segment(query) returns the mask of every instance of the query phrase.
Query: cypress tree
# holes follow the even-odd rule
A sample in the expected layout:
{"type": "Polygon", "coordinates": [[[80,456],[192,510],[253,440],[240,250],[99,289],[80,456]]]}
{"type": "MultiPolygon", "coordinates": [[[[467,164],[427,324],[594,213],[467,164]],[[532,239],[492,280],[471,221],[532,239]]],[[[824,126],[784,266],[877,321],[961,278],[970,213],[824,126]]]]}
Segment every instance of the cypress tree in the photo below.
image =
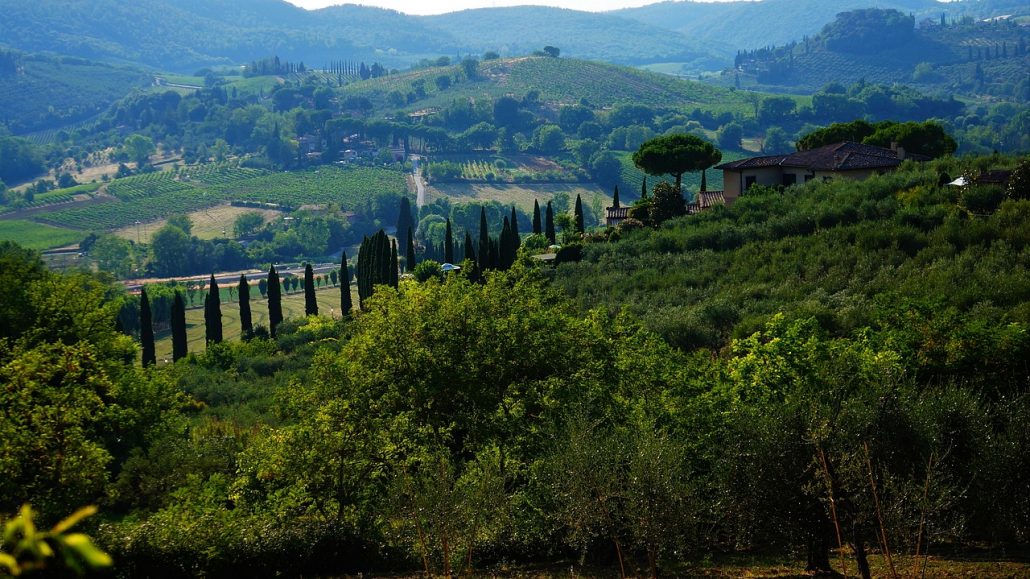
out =
{"type": "Polygon", "coordinates": [[[371,244],[369,238],[365,236],[360,247],[358,257],[356,272],[358,293],[359,297],[359,307],[363,307],[363,302],[368,296],[367,285],[369,281],[370,272],[369,267],[371,244]]]}
{"type": "Polygon", "coordinates": [[[396,288],[399,286],[399,268],[398,251],[396,239],[391,241],[390,263],[389,282],[389,286],[396,288]]]}
{"type": "Polygon", "coordinates": [[[534,200],[533,227],[533,234],[541,234],[543,233],[541,221],[541,215],[538,200],[534,200]]]}
{"type": "Polygon", "coordinates": [[[416,265],[416,259],[413,235],[412,229],[409,227],[407,231],[406,261],[406,271],[413,272],[416,265]]]}
{"type": "Polygon", "coordinates": [[[222,341],[222,327],[220,307],[220,294],[216,279],[212,273],[209,283],[209,292],[205,300],[205,317],[206,339],[207,343],[218,343],[222,341]]]}
{"type": "Polygon", "coordinates": [[[704,168],[702,171],[702,176],[699,191],[702,192],[706,192],[707,190],[706,170],[704,168]]]}
{"type": "Polygon", "coordinates": [[[517,215],[514,204],[511,209],[510,229],[511,229],[512,240],[515,253],[519,249],[521,242],[518,226],[517,215]]]}
{"type": "Polygon", "coordinates": [[[448,217],[446,221],[446,226],[444,250],[444,259],[445,263],[454,263],[454,246],[451,222],[448,217]]]}
{"type": "Polygon", "coordinates": [[[376,269],[376,275],[373,280],[373,289],[375,285],[391,285],[392,275],[390,271],[391,265],[395,265],[391,250],[392,240],[391,241],[382,229],[376,235],[378,251],[373,254],[376,263],[373,264],[376,269]]]}
{"type": "Polygon", "coordinates": [[[483,271],[491,267],[489,255],[490,255],[490,241],[485,205],[481,210],[478,253],[480,270],[483,271]]]}
{"type": "Polygon", "coordinates": [[[614,189],[613,196],[613,208],[619,209],[620,207],[619,189],[617,184],[614,189]]]}
{"type": "Polygon", "coordinates": [[[577,194],[574,210],[575,225],[574,225],[576,233],[583,234],[585,231],[584,217],[581,198],[580,194],[577,194]]]}
{"type": "Polygon", "coordinates": [[[341,316],[348,318],[353,308],[350,286],[350,276],[348,268],[346,253],[343,251],[342,256],[340,276],[341,300],[341,316]]]}
{"type": "Polygon", "coordinates": [[[141,292],[140,307],[140,336],[142,352],[142,364],[144,367],[156,364],[156,357],[151,310],[147,293],[144,287],[141,292]]]}
{"type": "Polygon", "coordinates": [[[315,292],[313,269],[309,262],[305,267],[304,282],[305,304],[305,316],[318,315],[318,307],[315,292]]]}
{"type": "Polygon", "coordinates": [[[410,205],[410,201],[406,195],[401,197],[397,224],[396,235],[398,239],[409,229],[414,229],[415,224],[413,220],[410,205]]]}
{"type": "Polygon", "coordinates": [[[488,253],[489,257],[489,268],[494,269],[498,269],[500,261],[499,250],[499,245],[497,241],[493,239],[489,239],[489,249],[488,253]]]}
{"type": "Polygon", "coordinates": [[[187,356],[187,339],[185,315],[185,306],[180,291],[175,291],[171,312],[172,354],[173,361],[176,361],[187,356]]]}
{"type": "Polygon", "coordinates": [[[250,339],[253,334],[252,314],[249,299],[249,294],[250,286],[245,274],[241,274],[238,286],[239,308],[241,324],[241,328],[243,339],[250,339]]]}
{"type": "Polygon", "coordinates": [[[647,184],[646,175],[643,179],[642,184],[640,200],[646,200],[647,198],[647,184]]]}
{"type": "Polygon", "coordinates": [[[270,267],[267,284],[267,292],[269,316],[270,335],[275,338],[277,326],[283,321],[283,317],[281,299],[281,288],[279,276],[273,265],[270,267]]]}
{"type": "Polygon", "coordinates": [[[556,238],[554,224],[553,211],[551,201],[548,201],[546,209],[545,230],[547,238],[552,245],[556,243],[556,238]]]}
{"type": "Polygon", "coordinates": [[[499,239],[499,261],[498,265],[499,269],[505,270],[509,269],[514,262],[515,250],[514,242],[509,220],[505,217],[503,223],[502,230],[499,239]]]}
{"type": "Polygon", "coordinates": [[[469,280],[473,282],[478,282],[480,279],[479,269],[477,263],[477,256],[475,252],[473,240],[470,233],[466,230],[465,234],[464,249],[464,261],[467,262],[468,268],[465,272],[469,280]]]}
{"type": "Polygon", "coordinates": [[[477,258],[475,250],[474,243],[469,232],[466,230],[465,234],[464,249],[464,259],[469,261],[476,262],[477,258]]]}

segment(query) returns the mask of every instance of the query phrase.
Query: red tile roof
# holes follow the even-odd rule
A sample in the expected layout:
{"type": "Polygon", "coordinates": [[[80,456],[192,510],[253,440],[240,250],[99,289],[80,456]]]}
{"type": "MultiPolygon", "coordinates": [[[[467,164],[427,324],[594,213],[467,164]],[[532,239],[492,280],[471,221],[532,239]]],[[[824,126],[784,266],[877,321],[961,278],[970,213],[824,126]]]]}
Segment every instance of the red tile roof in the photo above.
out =
{"type": "MultiPolygon", "coordinates": [[[[740,170],[776,166],[825,171],[841,171],[870,169],[893,168],[901,164],[903,160],[898,158],[898,152],[892,149],[850,142],[844,142],[809,150],[783,155],[755,157],[722,164],[714,168],[726,170],[740,170]]],[[[925,160],[928,158],[918,155],[911,155],[907,157],[916,160],[925,160]]]]}

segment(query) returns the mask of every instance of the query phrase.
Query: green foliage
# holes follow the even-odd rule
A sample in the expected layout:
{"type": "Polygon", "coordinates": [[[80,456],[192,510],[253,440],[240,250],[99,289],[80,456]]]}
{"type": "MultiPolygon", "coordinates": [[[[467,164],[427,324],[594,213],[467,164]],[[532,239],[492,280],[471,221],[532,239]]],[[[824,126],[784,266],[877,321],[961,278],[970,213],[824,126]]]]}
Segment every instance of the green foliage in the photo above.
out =
{"type": "Polygon", "coordinates": [[[651,175],[671,175],[675,177],[677,190],[681,185],[683,173],[702,170],[718,163],[722,156],[720,151],[706,141],[695,136],[686,134],[674,134],[655,138],[643,144],[633,155],[633,163],[651,175]]]}
{"type": "Polygon", "coordinates": [[[0,134],[0,180],[12,184],[28,180],[42,173],[44,168],[41,151],[29,141],[23,138],[7,136],[0,134]]]}
{"type": "Polygon", "coordinates": [[[908,16],[896,10],[864,9],[839,13],[835,21],[826,25],[821,32],[821,37],[827,48],[837,52],[871,53],[880,52],[887,47],[905,45],[914,35],[915,21],[913,16],[908,16]]]}
{"type": "Polygon", "coordinates": [[[416,281],[423,283],[431,279],[443,280],[443,274],[440,263],[430,260],[425,260],[417,265],[413,272],[416,281]]]}
{"type": "Polygon", "coordinates": [[[49,531],[39,531],[33,519],[35,514],[28,504],[21,507],[18,515],[3,523],[3,540],[0,544],[0,567],[13,577],[25,573],[49,569],[64,568],[80,576],[92,571],[107,568],[112,565],[112,557],[95,546],[87,535],[80,533],[67,533],[69,529],[84,519],[96,513],[97,508],[93,506],[81,508],[59,522],[49,531]]]}

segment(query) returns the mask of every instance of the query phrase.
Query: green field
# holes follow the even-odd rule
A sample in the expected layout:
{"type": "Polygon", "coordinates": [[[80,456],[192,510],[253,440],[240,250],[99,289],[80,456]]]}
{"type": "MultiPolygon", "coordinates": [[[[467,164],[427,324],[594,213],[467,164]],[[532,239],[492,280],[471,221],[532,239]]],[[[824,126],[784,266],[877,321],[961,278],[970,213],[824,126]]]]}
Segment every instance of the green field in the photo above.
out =
{"type": "MultiPolygon", "coordinates": [[[[193,352],[202,352],[205,348],[204,310],[201,306],[187,310],[186,314],[188,351],[193,352]]],[[[227,302],[227,293],[223,292],[221,308],[223,329],[223,338],[227,341],[239,340],[242,334],[240,322],[238,302],[227,302]]],[[[321,315],[340,317],[340,287],[329,287],[315,290],[321,315]]],[[[256,286],[252,286],[250,300],[253,324],[268,327],[268,312],[267,299],[262,298],[256,286]]],[[[283,315],[285,319],[303,317],[305,304],[303,291],[282,296],[283,315]]],[[[158,363],[163,364],[171,360],[172,349],[170,329],[155,334],[155,344],[158,363]]],[[[358,299],[356,285],[352,285],[352,300],[356,305],[358,299]]]]}
{"type": "Polygon", "coordinates": [[[299,171],[276,173],[239,167],[231,162],[198,166],[183,167],[173,171],[157,172],[115,180],[108,185],[107,191],[119,201],[55,210],[39,218],[59,226],[83,230],[114,230],[132,225],[136,222],[152,222],[176,213],[189,213],[233,201],[252,201],[296,208],[306,204],[338,204],[346,211],[361,212],[374,206],[376,197],[385,194],[404,195],[407,190],[406,173],[396,169],[369,167],[323,167],[299,171]]]}
{"type": "Polygon", "coordinates": [[[83,233],[62,228],[24,220],[0,220],[0,241],[14,241],[26,248],[41,250],[64,246],[77,243],[83,239],[83,233]]]}

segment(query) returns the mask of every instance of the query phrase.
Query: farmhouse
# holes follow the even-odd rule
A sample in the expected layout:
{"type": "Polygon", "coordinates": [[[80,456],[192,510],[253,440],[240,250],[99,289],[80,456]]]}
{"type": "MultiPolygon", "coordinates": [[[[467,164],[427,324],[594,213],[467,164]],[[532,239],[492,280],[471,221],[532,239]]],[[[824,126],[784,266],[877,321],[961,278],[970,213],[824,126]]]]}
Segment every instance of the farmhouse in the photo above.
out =
{"type": "Polygon", "coordinates": [[[787,186],[817,179],[828,180],[834,177],[863,180],[874,174],[881,174],[894,169],[907,159],[922,161],[929,159],[920,155],[907,155],[904,149],[896,145],[888,148],[850,142],[843,142],[814,149],[783,155],[755,157],[722,164],[715,167],[724,171],[724,200],[729,205],[752,185],[787,186]]]}

